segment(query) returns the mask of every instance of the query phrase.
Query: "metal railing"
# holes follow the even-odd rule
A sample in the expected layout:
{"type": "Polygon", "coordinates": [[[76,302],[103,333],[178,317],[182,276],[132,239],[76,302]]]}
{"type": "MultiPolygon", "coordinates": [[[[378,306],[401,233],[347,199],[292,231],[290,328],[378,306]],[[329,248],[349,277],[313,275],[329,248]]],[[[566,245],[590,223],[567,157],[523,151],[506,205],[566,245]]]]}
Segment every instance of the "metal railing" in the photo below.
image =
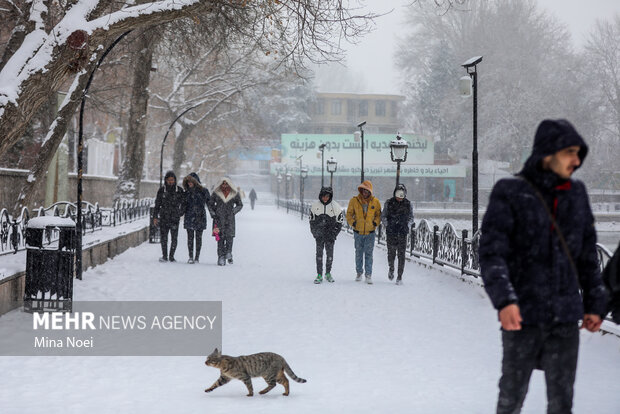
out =
{"type": "MultiPolygon", "coordinates": [[[[478,256],[478,250],[480,231],[476,232],[473,237],[469,237],[468,230],[457,231],[451,223],[447,223],[441,228],[422,218],[417,225],[413,225],[407,239],[407,252],[409,256],[428,259],[434,264],[455,269],[462,275],[472,276],[476,278],[480,277],[480,270],[478,256]]],[[[601,272],[613,254],[604,246],[597,243],[597,251],[601,272]]],[[[301,206],[299,200],[289,200],[279,199],[279,206],[296,212],[300,212],[301,206]]],[[[376,231],[376,244],[381,245],[386,245],[386,236],[381,223],[376,231]]],[[[345,220],[343,229],[352,234],[353,230],[345,220]]],[[[311,203],[304,203],[304,214],[309,213],[311,203]]]]}
{"type": "MultiPolygon", "coordinates": [[[[31,217],[54,216],[69,218],[75,221],[77,217],[77,204],[66,201],[60,201],[46,208],[42,207],[36,209],[31,213],[27,207],[22,208],[19,217],[11,217],[5,207],[0,210],[0,255],[14,253],[25,248],[25,232],[27,224],[31,217]]],[[[87,201],[82,201],[82,233],[94,232],[101,229],[105,226],[115,226],[148,217],[149,213],[149,207],[154,204],[154,198],[145,198],[141,200],[116,202],[112,208],[100,208],[98,203],[93,204],[87,201]]],[[[57,232],[52,232],[46,235],[47,243],[55,241],[53,237],[57,237],[57,232]]]]}

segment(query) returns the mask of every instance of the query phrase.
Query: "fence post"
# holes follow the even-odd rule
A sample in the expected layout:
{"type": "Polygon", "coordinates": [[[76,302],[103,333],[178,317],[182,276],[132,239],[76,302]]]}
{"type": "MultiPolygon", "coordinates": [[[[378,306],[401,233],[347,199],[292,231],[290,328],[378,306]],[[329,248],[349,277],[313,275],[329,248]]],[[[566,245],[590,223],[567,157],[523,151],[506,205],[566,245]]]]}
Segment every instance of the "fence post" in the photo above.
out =
{"type": "Polygon", "coordinates": [[[433,229],[433,263],[436,263],[436,258],[438,253],[439,235],[438,237],[439,226],[434,224],[433,229]]]}
{"type": "Polygon", "coordinates": [[[464,273],[465,266],[467,254],[467,241],[466,241],[468,233],[468,230],[464,229],[466,230],[462,230],[462,236],[461,267],[461,275],[465,274],[464,273]]]}

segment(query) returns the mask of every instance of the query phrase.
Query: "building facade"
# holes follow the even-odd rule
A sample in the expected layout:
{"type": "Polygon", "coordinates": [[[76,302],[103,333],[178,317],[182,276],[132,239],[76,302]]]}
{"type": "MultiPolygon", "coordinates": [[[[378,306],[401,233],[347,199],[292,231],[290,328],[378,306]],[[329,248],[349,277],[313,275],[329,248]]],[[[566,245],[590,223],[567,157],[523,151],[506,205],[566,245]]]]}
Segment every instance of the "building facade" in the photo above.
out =
{"type": "Polygon", "coordinates": [[[300,133],[325,134],[347,134],[355,132],[357,124],[366,121],[365,131],[371,133],[396,134],[403,126],[399,117],[400,105],[405,100],[405,96],[395,95],[366,94],[332,93],[317,93],[315,102],[310,104],[309,115],[310,121],[300,128],[300,133]]]}

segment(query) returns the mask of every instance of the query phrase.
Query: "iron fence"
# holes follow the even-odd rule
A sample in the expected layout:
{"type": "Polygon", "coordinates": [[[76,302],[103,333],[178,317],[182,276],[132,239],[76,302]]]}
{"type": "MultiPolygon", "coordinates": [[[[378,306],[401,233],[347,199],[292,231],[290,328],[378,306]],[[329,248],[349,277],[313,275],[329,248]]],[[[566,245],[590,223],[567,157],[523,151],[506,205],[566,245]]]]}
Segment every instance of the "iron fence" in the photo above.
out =
{"type": "MultiPolygon", "coordinates": [[[[413,225],[407,238],[407,252],[409,256],[428,259],[434,264],[455,269],[462,275],[467,275],[477,278],[481,275],[478,258],[478,250],[480,231],[477,231],[471,238],[467,230],[458,231],[450,222],[441,227],[422,218],[417,225],[413,225]]],[[[599,265],[602,270],[612,256],[611,252],[601,244],[597,244],[597,252],[599,259],[599,265]]],[[[296,212],[300,212],[302,207],[298,200],[288,200],[280,199],[279,206],[296,212]]],[[[382,224],[376,229],[376,244],[381,245],[386,245],[386,236],[382,224]]],[[[311,203],[303,203],[304,214],[309,213],[311,203]]],[[[345,220],[343,229],[352,234],[353,230],[345,220]]]]}
{"type": "MultiPolygon", "coordinates": [[[[50,216],[56,216],[70,218],[75,221],[77,217],[77,204],[65,201],[60,201],[46,208],[42,207],[36,209],[31,213],[27,207],[22,208],[19,217],[12,217],[6,208],[0,209],[0,255],[14,253],[25,248],[25,233],[27,224],[31,217],[50,216]]],[[[147,217],[149,213],[149,207],[154,204],[154,198],[145,198],[140,200],[116,202],[112,208],[101,208],[97,203],[93,204],[87,201],[82,201],[82,233],[94,232],[101,229],[105,226],[116,226],[147,217]]],[[[45,238],[47,243],[51,243],[58,237],[57,232],[47,232],[45,238]]]]}

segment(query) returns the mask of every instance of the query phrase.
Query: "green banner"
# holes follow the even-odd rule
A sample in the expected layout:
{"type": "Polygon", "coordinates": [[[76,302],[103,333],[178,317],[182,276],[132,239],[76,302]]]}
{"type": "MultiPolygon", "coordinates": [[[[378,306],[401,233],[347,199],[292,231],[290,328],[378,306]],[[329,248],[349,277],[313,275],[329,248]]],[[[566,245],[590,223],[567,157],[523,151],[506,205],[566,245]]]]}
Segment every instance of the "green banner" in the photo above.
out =
{"type": "MultiPolygon", "coordinates": [[[[362,142],[360,138],[357,142],[352,134],[281,134],[281,164],[272,164],[272,174],[276,174],[277,169],[285,165],[291,173],[299,172],[299,157],[311,176],[321,176],[321,152],[318,147],[325,143],[324,158],[325,163],[333,156],[338,164],[336,175],[347,176],[360,175],[362,142]]],[[[465,167],[452,165],[434,166],[434,142],[429,138],[414,134],[403,134],[402,138],[408,142],[407,158],[405,162],[401,163],[401,175],[408,177],[443,177],[448,178],[465,177],[465,167]]],[[[364,134],[364,160],[365,174],[372,176],[391,176],[396,174],[396,163],[391,161],[390,142],[395,139],[395,135],[389,134],[364,134]]],[[[329,175],[326,168],[325,164],[325,175],[329,175]]]]}

